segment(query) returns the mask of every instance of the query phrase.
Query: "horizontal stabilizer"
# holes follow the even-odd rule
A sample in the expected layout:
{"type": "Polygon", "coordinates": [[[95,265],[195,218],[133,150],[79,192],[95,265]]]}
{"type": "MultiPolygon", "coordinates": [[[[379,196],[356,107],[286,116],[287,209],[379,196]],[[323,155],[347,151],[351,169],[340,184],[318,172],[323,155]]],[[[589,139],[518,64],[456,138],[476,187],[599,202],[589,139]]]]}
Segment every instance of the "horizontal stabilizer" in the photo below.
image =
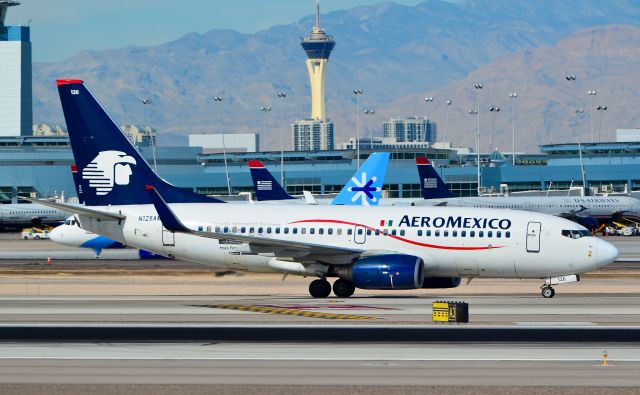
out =
{"type": "Polygon", "coordinates": [[[125,215],[101,211],[81,206],[72,205],[44,200],[28,198],[23,198],[26,200],[63,211],[88,217],[104,221],[120,221],[126,219],[125,215]]]}

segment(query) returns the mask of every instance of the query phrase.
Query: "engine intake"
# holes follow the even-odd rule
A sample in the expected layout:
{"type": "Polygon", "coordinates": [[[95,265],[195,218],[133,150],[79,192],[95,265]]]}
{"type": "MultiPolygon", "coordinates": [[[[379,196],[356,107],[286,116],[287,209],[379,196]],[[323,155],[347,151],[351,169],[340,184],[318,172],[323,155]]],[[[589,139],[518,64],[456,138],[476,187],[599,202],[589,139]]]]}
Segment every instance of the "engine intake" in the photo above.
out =
{"type": "Polygon", "coordinates": [[[461,283],[461,277],[429,277],[424,279],[424,283],[422,287],[423,288],[437,289],[452,288],[458,287],[461,283]]]}
{"type": "Polygon", "coordinates": [[[357,260],[351,265],[337,268],[338,277],[353,282],[357,288],[366,289],[377,289],[381,290],[386,289],[415,289],[422,288],[424,279],[424,263],[422,259],[415,256],[399,254],[388,254],[386,255],[364,257],[357,260]]]}

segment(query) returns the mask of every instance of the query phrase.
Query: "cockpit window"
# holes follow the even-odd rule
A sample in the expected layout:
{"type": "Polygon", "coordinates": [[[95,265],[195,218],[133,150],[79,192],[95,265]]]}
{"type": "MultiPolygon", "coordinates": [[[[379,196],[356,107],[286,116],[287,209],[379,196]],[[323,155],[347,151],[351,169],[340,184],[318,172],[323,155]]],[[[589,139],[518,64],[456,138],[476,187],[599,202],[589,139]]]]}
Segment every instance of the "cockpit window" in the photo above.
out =
{"type": "Polygon", "coordinates": [[[562,235],[569,238],[578,239],[584,237],[592,236],[591,232],[587,230],[562,230],[562,235]]]}

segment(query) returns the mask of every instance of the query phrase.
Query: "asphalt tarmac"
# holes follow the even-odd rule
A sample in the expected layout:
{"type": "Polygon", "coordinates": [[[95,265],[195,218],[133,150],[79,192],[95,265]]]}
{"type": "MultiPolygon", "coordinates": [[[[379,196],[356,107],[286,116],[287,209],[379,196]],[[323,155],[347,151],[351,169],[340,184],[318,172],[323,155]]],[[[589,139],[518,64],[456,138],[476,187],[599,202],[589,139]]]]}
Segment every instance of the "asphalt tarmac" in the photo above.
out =
{"type": "MultiPolygon", "coordinates": [[[[311,394],[344,393],[373,394],[563,393],[570,394],[636,394],[640,390],[640,265],[640,238],[607,238],[621,248],[621,260],[606,270],[586,275],[580,283],[558,286],[555,299],[542,299],[539,294],[540,280],[476,280],[452,290],[421,290],[392,293],[385,291],[359,291],[351,298],[310,299],[306,291],[309,280],[291,276],[284,282],[274,275],[228,274],[208,268],[176,261],[86,260],[60,260],[49,265],[40,258],[0,260],[0,394],[136,393],[175,394],[223,393],[228,394],[311,394]],[[469,302],[470,324],[433,324],[431,302],[439,299],[469,302]],[[607,351],[607,366],[602,365],[607,351]]],[[[28,251],[55,251],[49,242],[0,241],[0,249],[9,245],[28,251]]]]}

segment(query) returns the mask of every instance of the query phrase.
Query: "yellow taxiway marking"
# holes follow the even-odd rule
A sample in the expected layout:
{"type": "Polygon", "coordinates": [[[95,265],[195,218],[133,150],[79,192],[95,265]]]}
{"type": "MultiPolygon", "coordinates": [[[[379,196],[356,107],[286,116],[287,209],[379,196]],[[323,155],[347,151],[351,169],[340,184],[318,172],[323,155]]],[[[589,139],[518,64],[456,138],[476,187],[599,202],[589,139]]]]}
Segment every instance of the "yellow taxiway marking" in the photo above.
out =
{"type": "Polygon", "coordinates": [[[296,316],[300,316],[312,318],[333,319],[358,320],[378,320],[379,318],[370,316],[346,314],[325,313],[301,310],[297,309],[292,309],[252,305],[224,304],[220,305],[196,305],[196,307],[203,307],[234,310],[256,312],[270,314],[278,314],[296,316]]]}

